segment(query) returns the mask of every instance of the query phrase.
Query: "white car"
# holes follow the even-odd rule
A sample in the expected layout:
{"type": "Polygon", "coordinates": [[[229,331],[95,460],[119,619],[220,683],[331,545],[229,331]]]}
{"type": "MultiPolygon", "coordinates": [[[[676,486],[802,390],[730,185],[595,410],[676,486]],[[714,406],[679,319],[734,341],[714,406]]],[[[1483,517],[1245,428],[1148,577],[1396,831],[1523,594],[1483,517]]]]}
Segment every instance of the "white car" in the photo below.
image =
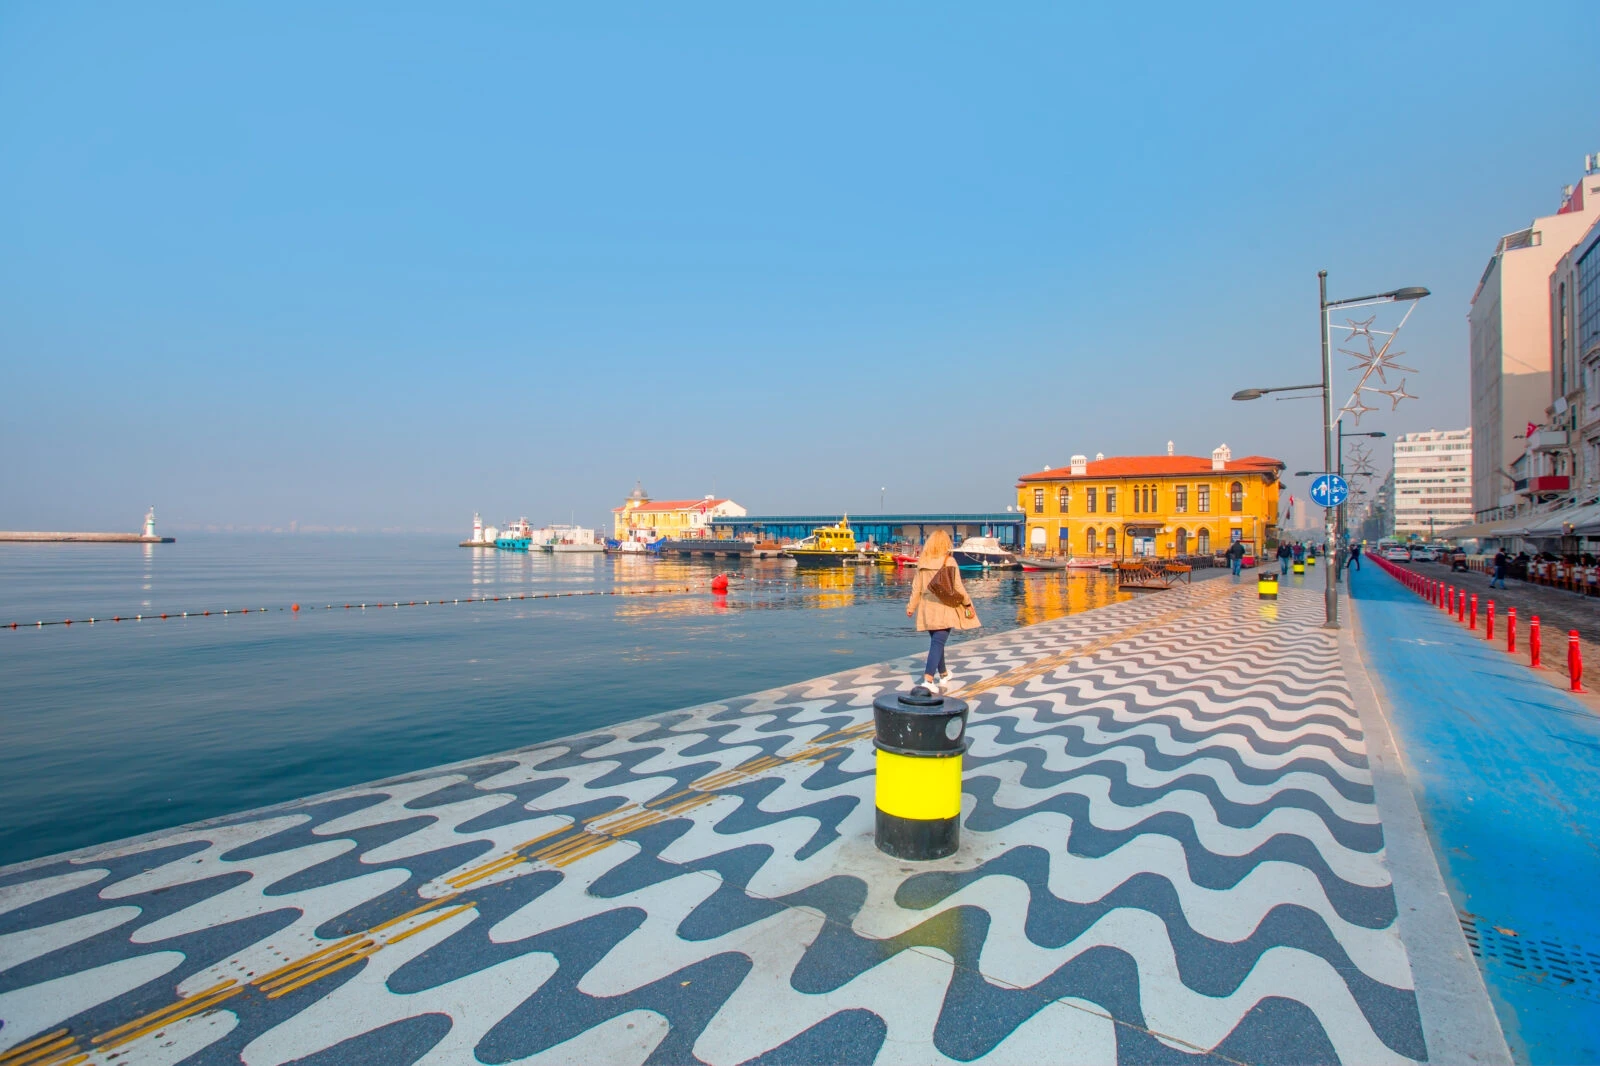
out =
{"type": "Polygon", "coordinates": [[[1402,546],[1390,546],[1384,550],[1384,558],[1390,561],[1397,562],[1410,562],[1412,559],[1412,554],[1410,550],[1402,546]]]}
{"type": "Polygon", "coordinates": [[[1434,548],[1425,545],[1414,547],[1410,549],[1410,557],[1412,562],[1434,562],[1438,561],[1438,553],[1434,548]]]}

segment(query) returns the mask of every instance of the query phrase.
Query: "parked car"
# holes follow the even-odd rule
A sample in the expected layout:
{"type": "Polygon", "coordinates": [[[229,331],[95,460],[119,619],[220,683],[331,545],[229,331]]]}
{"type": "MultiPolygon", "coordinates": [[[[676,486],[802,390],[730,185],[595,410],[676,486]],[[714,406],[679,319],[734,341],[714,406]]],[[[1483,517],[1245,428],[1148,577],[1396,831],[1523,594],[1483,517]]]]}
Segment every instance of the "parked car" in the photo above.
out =
{"type": "Polygon", "coordinates": [[[1419,545],[1409,549],[1411,562],[1438,562],[1438,554],[1434,548],[1426,545],[1419,545]]]}
{"type": "Polygon", "coordinates": [[[1403,546],[1390,546],[1384,550],[1384,558],[1393,562],[1410,562],[1412,558],[1411,551],[1403,546]]]}

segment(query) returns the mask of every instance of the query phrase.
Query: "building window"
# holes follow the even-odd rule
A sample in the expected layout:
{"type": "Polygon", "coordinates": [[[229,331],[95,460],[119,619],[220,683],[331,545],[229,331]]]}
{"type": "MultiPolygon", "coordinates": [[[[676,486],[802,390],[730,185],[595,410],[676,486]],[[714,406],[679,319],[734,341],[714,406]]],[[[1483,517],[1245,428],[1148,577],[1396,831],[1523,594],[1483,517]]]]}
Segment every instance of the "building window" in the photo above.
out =
{"type": "Polygon", "coordinates": [[[1233,513],[1243,512],[1244,492],[1243,486],[1241,482],[1236,481],[1231,484],[1229,491],[1229,496],[1230,508],[1233,513]]]}
{"type": "Polygon", "coordinates": [[[1093,487],[1086,488],[1086,509],[1087,513],[1096,513],[1097,509],[1097,489],[1093,487]]]}
{"type": "Polygon", "coordinates": [[[1105,491],[1106,509],[1106,513],[1116,513],[1117,509],[1117,489],[1114,487],[1107,487],[1105,491]]]}
{"type": "Polygon", "coordinates": [[[1197,495],[1196,508],[1197,512],[1202,514],[1210,512],[1210,486],[1202,484],[1197,489],[1197,495]]]}
{"type": "Polygon", "coordinates": [[[1045,491],[1041,488],[1034,489],[1034,512],[1041,515],[1044,511],[1045,491]]]}
{"type": "Polygon", "coordinates": [[[1064,526],[1059,530],[1059,540],[1058,549],[1061,554],[1070,554],[1070,532],[1068,528],[1064,526]]]}
{"type": "MultiPolygon", "coordinates": [[[[1093,555],[1097,550],[1097,537],[1095,529],[1091,527],[1086,530],[1085,537],[1086,552],[1093,555]]],[[[1091,499],[1094,490],[1090,489],[1091,499]]]]}
{"type": "Polygon", "coordinates": [[[1118,534],[1115,527],[1107,527],[1105,532],[1104,551],[1107,554],[1115,554],[1117,550],[1117,538],[1118,534]]]}
{"type": "Polygon", "coordinates": [[[1070,488],[1063,486],[1058,490],[1058,509],[1061,514],[1065,514],[1069,513],[1071,495],[1070,494],[1070,488]]]}
{"type": "Polygon", "coordinates": [[[1188,555],[1188,531],[1181,527],[1176,532],[1176,551],[1179,556],[1188,555]]]}
{"type": "Polygon", "coordinates": [[[1175,486],[1174,494],[1174,511],[1177,513],[1187,513],[1188,507],[1188,486],[1184,485],[1175,486]]]}
{"type": "MultiPolygon", "coordinates": [[[[1201,527],[1197,534],[1197,553],[1201,555],[1210,554],[1211,550],[1209,529],[1201,527]]],[[[1205,492],[1204,487],[1200,491],[1205,492]]]]}
{"type": "Polygon", "coordinates": [[[1132,512],[1136,514],[1141,512],[1141,488],[1135,487],[1132,492],[1132,512]]]}

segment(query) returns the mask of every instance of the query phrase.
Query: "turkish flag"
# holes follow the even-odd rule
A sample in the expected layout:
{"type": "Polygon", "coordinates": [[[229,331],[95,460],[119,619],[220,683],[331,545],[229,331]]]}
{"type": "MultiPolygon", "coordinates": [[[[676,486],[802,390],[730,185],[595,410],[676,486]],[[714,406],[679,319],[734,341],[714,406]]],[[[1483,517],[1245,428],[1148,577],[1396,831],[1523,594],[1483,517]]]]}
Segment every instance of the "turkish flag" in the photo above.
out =
{"type": "Polygon", "coordinates": [[[1525,435],[1530,438],[1537,432],[1538,428],[1537,423],[1529,422],[1526,426],[1525,435]]]}

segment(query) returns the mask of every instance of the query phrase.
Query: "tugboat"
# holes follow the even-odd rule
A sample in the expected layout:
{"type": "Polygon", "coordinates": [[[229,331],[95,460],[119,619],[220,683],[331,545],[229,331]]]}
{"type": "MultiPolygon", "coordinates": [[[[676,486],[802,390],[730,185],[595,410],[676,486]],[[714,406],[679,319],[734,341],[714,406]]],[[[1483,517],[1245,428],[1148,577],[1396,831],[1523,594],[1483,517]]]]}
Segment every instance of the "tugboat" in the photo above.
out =
{"type": "Polygon", "coordinates": [[[493,541],[495,547],[502,550],[528,552],[532,543],[534,531],[524,516],[501,531],[493,541]]]}
{"type": "Polygon", "coordinates": [[[1017,556],[1001,547],[997,537],[968,537],[952,552],[961,569],[1015,569],[1019,567],[1017,556]]]}
{"type": "Polygon", "coordinates": [[[784,548],[784,554],[793,558],[800,567],[840,567],[872,562],[873,558],[858,550],[854,534],[848,523],[848,516],[844,516],[837,525],[816,528],[811,535],[784,548]]]}

